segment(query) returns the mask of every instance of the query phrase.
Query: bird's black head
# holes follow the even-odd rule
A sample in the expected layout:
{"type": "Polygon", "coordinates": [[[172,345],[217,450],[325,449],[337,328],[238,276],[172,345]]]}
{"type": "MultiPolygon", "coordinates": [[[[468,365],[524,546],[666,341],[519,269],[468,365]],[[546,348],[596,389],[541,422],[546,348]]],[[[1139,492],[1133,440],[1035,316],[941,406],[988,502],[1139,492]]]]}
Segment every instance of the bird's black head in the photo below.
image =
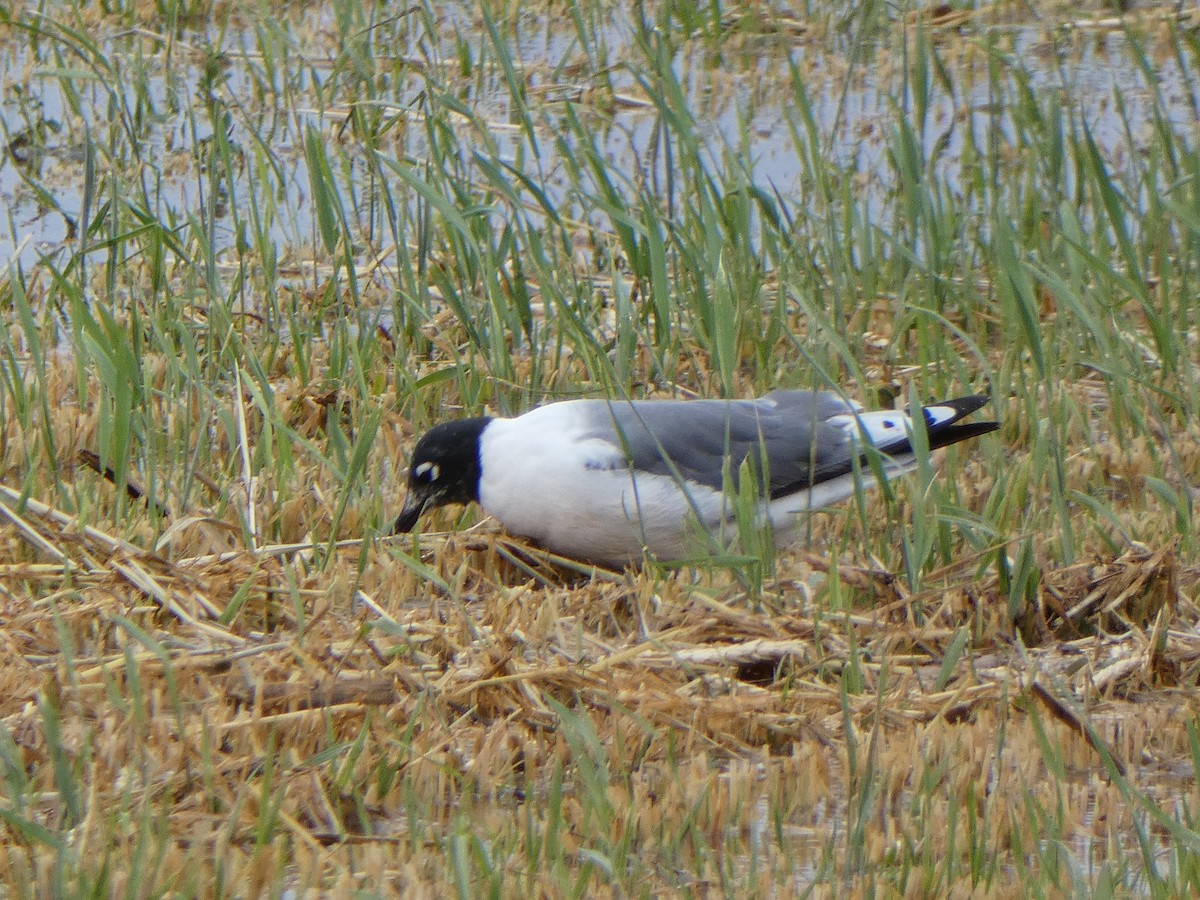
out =
{"type": "Polygon", "coordinates": [[[478,417],[443,423],[432,428],[418,441],[411,458],[408,481],[408,492],[404,506],[395,524],[394,532],[401,533],[412,531],[423,511],[452,503],[467,503],[478,500],[481,469],[479,450],[480,435],[490,421],[491,417],[478,417]]]}

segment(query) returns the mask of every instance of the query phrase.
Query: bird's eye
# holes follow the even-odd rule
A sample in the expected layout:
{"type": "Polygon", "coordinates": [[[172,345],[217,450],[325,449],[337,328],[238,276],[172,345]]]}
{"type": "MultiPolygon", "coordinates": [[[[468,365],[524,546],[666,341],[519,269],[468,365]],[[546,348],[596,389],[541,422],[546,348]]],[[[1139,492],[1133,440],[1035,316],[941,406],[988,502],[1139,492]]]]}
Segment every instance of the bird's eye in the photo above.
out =
{"type": "Polygon", "coordinates": [[[436,481],[440,474],[439,468],[436,464],[426,461],[418,465],[413,468],[413,474],[418,478],[430,482],[436,481]]]}

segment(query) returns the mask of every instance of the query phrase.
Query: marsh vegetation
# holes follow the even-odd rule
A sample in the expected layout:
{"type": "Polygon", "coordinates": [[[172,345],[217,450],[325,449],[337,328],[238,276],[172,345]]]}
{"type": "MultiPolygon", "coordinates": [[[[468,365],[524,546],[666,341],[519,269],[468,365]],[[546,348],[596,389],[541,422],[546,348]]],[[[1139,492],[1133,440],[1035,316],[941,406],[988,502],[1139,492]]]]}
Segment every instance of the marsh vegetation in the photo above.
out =
{"type": "Polygon", "coordinates": [[[1195,505],[1200,470],[1200,16],[1176,3],[915,6],[875,3],[661,3],[63,2],[0,9],[0,305],[0,885],[12,896],[442,895],[656,895],[1173,896],[1200,892],[1197,699],[1200,653],[1195,505]],[[411,441],[434,421],[576,396],[751,396],[776,387],[831,388],[876,406],[989,391],[1002,428],[913,476],[813,519],[796,548],[618,573],[584,568],[512,540],[472,509],[439,511],[420,536],[390,536],[411,441]]]}

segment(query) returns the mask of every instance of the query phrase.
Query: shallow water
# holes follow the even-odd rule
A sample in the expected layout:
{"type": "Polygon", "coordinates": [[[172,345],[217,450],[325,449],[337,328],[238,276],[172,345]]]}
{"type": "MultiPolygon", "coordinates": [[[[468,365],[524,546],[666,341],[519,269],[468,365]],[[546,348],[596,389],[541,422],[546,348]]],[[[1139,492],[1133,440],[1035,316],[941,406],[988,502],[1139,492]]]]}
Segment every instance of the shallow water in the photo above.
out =
{"type": "MultiPolygon", "coordinates": [[[[181,33],[171,44],[150,31],[99,26],[90,35],[101,55],[90,58],[72,38],[0,44],[0,66],[7,75],[0,111],[4,139],[11,149],[0,167],[0,263],[65,258],[80,250],[79,220],[97,218],[107,202],[129,202],[148,218],[178,231],[200,226],[218,251],[230,249],[253,197],[281,260],[311,260],[319,242],[303,148],[305,128],[314,126],[337,162],[345,192],[369,191],[369,173],[346,120],[355,96],[338,85],[347,45],[329,17],[300,29],[282,22],[181,33]],[[232,172],[225,173],[216,148],[214,121],[227,128],[232,172]],[[90,140],[93,187],[85,205],[90,140]]],[[[953,201],[976,203],[963,181],[963,152],[999,152],[1027,122],[1015,121],[1011,99],[1025,89],[1043,100],[1054,94],[1076,127],[1087,126],[1112,174],[1138,197],[1137,174],[1153,128],[1168,128],[1187,148],[1196,146],[1200,86],[1186,49],[1174,47],[1164,27],[1135,39],[1115,28],[1074,29],[1048,24],[981,25],[977,29],[930,32],[943,72],[932,71],[925,117],[916,121],[917,100],[893,90],[906,59],[919,52],[914,28],[885,46],[859,45],[833,28],[828,36],[746,31],[717,46],[687,40],[669,58],[684,106],[713,171],[741,168],[748,183],[786,198],[804,198],[806,152],[837,162],[859,192],[868,216],[877,215],[897,179],[889,154],[897,123],[908,120],[953,201]],[[788,66],[804,84],[817,143],[812,147],[788,66]]],[[[633,182],[642,179],[667,196],[672,172],[657,101],[638,82],[647,69],[646,33],[625,17],[593,23],[597,44],[585,51],[570,20],[533,14],[516,24],[511,53],[535,127],[532,141],[519,127],[520,111],[471,4],[449,4],[438,19],[379,26],[370,55],[378,64],[376,108],[404,120],[380,152],[421,161],[431,156],[423,120],[424,90],[452,88],[464,111],[457,136],[464,146],[524,171],[556,203],[566,202],[564,161],[556,143],[568,107],[590,125],[596,148],[633,182]]],[[[379,220],[357,196],[345,208],[369,233],[379,220]]],[[[112,237],[98,224],[86,245],[112,237]]],[[[476,168],[464,158],[465,178],[476,168]]]]}

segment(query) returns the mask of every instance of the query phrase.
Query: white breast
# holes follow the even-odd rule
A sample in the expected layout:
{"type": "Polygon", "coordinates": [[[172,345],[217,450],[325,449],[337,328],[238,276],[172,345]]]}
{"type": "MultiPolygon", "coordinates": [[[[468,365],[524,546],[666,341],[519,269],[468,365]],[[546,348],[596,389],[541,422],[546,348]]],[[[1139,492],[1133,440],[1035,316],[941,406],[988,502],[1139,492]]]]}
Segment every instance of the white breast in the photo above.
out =
{"type": "Polygon", "coordinates": [[[697,485],[686,492],[672,477],[646,474],[634,478],[619,447],[600,439],[583,440],[589,424],[573,403],[561,403],[539,408],[516,419],[495,419],[482,434],[480,444],[482,471],[479,494],[481,507],[512,532],[532,538],[557,553],[619,565],[641,559],[646,549],[665,560],[690,555],[690,545],[701,535],[701,525],[715,529],[724,521],[724,499],[720,493],[697,485]]]}

